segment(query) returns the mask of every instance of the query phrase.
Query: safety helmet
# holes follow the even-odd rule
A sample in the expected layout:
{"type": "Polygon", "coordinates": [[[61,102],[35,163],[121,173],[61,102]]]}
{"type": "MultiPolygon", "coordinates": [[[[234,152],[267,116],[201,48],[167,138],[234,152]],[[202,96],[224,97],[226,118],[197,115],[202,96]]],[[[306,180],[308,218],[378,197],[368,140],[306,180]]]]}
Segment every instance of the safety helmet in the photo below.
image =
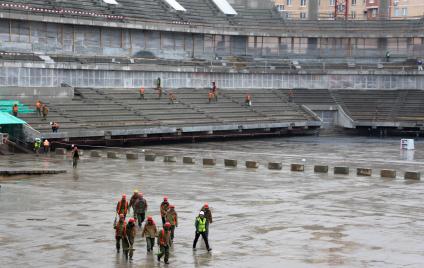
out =
{"type": "Polygon", "coordinates": [[[138,193],[140,191],[138,189],[134,189],[134,193],[138,193]]]}
{"type": "Polygon", "coordinates": [[[153,221],[153,220],[152,216],[148,216],[147,219],[147,221],[153,221]]]}
{"type": "Polygon", "coordinates": [[[166,201],[168,201],[168,196],[164,196],[163,200],[166,201]]]}
{"type": "Polygon", "coordinates": [[[126,199],[126,194],[122,194],[122,199],[126,199]]]}
{"type": "Polygon", "coordinates": [[[169,208],[175,208],[175,205],[171,205],[173,204],[169,205],[169,208]]]}
{"type": "Polygon", "coordinates": [[[124,214],[119,214],[120,219],[121,218],[124,218],[124,214]]]}
{"type": "Polygon", "coordinates": [[[168,222],[166,222],[164,226],[164,227],[169,228],[171,227],[171,224],[168,222]]]}
{"type": "Polygon", "coordinates": [[[204,211],[200,211],[199,214],[200,215],[204,216],[204,211]]]}
{"type": "Polygon", "coordinates": [[[208,203],[205,203],[204,206],[204,208],[209,208],[209,207],[208,203]]]}
{"type": "Polygon", "coordinates": [[[129,223],[134,223],[135,221],[135,219],[134,218],[130,218],[129,221],[129,223]]]}
{"type": "Polygon", "coordinates": [[[141,193],[140,191],[139,196],[142,197],[143,195],[142,191],[141,193]]]}

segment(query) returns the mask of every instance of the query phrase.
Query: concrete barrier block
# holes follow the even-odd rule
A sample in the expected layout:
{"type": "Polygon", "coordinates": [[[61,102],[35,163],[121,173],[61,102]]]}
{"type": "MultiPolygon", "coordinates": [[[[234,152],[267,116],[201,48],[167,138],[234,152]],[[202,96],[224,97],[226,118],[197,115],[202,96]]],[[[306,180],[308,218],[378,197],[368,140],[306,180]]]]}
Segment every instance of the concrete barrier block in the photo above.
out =
{"type": "Polygon", "coordinates": [[[282,163],[280,162],[269,162],[268,165],[268,169],[273,170],[282,170],[282,163]]]}
{"type": "Polygon", "coordinates": [[[126,158],[129,160],[135,160],[139,159],[139,157],[138,153],[126,153],[126,158]]]}
{"type": "Polygon", "coordinates": [[[183,163],[186,164],[195,164],[195,159],[192,157],[183,157],[183,163]]]}
{"type": "Polygon", "coordinates": [[[317,173],[328,173],[329,168],[327,167],[329,166],[321,165],[315,165],[314,168],[314,172],[317,173]]]}
{"type": "Polygon", "coordinates": [[[224,159],[224,165],[227,167],[237,167],[237,160],[228,159],[224,159]]]}
{"type": "Polygon", "coordinates": [[[65,148],[56,148],[55,151],[56,154],[59,155],[66,155],[66,151],[67,152],[65,148]]]}
{"type": "Polygon", "coordinates": [[[397,175],[395,170],[389,170],[385,169],[380,171],[380,176],[383,178],[396,178],[396,174],[397,175]]]}
{"type": "Polygon", "coordinates": [[[404,177],[405,180],[420,180],[420,172],[405,172],[404,177]]]}
{"type": "Polygon", "coordinates": [[[357,176],[372,176],[372,169],[366,168],[357,168],[357,176]]]}
{"type": "Polygon", "coordinates": [[[253,168],[255,169],[259,167],[259,162],[255,161],[246,161],[245,164],[246,164],[246,168],[253,168]]]}
{"type": "Polygon", "coordinates": [[[291,171],[296,172],[304,172],[304,165],[300,164],[291,164],[291,171]]]}
{"type": "Polygon", "coordinates": [[[109,151],[108,153],[107,151],[107,158],[115,159],[118,158],[116,152],[109,151]]]}
{"type": "Polygon", "coordinates": [[[164,156],[164,162],[174,163],[178,161],[177,160],[176,156],[164,156]]]}
{"type": "Polygon", "coordinates": [[[334,174],[339,175],[349,175],[349,168],[347,167],[334,167],[334,174]]]}
{"type": "Polygon", "coordinates": [[[156,155],[152,154],[146,154],[145,157],[145,161],[155,161],[156,157],[156,155]]]}
{"type": "Polygon", "coordinates": [[[90,154],[91,157],[101,157],[100,152],[98,151],[91,151],[90,154]]]}
{"type": "Polygon", "coordinates": [[[204,159],[203,160],[203,165],[207,165],[212,166],[216,165],[216,159],[206,158],[204,159]]]}

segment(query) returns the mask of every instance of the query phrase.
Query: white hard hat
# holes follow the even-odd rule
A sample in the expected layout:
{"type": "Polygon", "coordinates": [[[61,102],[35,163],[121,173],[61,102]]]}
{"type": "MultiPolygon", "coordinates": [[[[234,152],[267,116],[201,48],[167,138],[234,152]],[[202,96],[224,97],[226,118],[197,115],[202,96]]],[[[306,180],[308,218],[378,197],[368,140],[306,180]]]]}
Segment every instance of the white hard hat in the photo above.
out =
{"type": "Polygon", "coordinates": [[[199,215],[204,215],[204,211],[200,211],[199,215]]]}

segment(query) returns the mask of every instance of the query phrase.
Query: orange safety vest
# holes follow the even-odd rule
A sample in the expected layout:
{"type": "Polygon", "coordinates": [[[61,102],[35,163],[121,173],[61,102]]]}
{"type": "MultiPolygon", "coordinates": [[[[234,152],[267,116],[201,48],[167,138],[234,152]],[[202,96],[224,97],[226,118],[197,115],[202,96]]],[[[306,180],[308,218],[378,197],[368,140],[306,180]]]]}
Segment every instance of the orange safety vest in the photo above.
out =
{"type": "MultiPolygon", "coordinates": [[[[118,206],[117,213],[119,214],[121,210],[122,205],[122,201],[124,200],[120,200],[118,204],[118,206]]],[[[123,215],[124,213],[126,216],[128,208],[128,204],[125,199],[125,204],[124,204],[125,206],[124,211],[123,215]]]]}
{"type": "MultiPolygon", "coordinates": [[[[118,236],[119,235],[120,227],[120,222],[119,220],[116,226],[115,236],[118,236]]],[[[127,225],[125,221],[122,223],[124,223],[122,235],[123,236],[127,235],[126,234],[126,229],[127,225]]]]}
{"type": "Polygon", "coordinates": [[[18,112],[18,106],[13,106],[13,112],[18,112]]]}
{"type": "Polygon", "coordinates": [[[163,246],[167,244],[167,241],[165,239],[165,230],[163,229],[161,230],[161,234],[160,243],[159,241],[160,245],[161,245],[163,246]]]}
{"type": "Polygon", "coordinates": [[[41,103],[42,102],[38,101],[36,103],[36,108],[40,109],[41,107],[41,103]]]}
{"type": "Polygon", "coordinates": [[[144,87],[141,87],[140,89],[140,93],[143,94],[144,94],[145,90],[144,87]]]}
{"type": "Polygon", "coordinates": [[[48,147],[50,144],[48,140],[45,140],[43,143],[44,147],[48,147]]]}

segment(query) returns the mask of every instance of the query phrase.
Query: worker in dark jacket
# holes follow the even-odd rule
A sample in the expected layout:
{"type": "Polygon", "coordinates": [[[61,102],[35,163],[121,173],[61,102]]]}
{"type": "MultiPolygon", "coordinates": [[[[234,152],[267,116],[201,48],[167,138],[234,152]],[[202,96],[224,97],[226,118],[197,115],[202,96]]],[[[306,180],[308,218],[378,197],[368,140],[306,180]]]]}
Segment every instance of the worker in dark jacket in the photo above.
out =
{"type": "Polygon", "coordinates": [[[212,222],[213,222],[211,210],[210,209],[208,203],[205,203],[201,209],[202,210],[199,210],[204,212],[204,215],[207,220],[207,228],[206,235],[208,238],[209,231],[209,227],[212,222]]]}
{"type": "Polygon", "coordinates": [[[207,234],[206,236],[208,226],[206,216],[205,218],[205,213],[202,211],[201,210],[198,217],[196,217],[195,224],[196,229],[195,238],[193,242],[193,250],[196,250],[196,245],[198,240],[201,235],[205,243],[207,250],[209,251],[213,250],[209,246],[207,234]]]}
{"type": "Polygon", "coordinates": [[[125,218],[123,214],[120,214],[119,216],[119,220],[115,226],[114,225],[115,233],[116,245],[117,253],[119,253],[120,249],[121,240],[124,239],[125,239],[126,233],[126,223],[125,218]]]}
{"type": "Polygon", "coordinates": [[[168,197],[166,196],[164,196],[163,201],[160,206],[160,212],[162,220],[162,224],[164,225],[166,221],[165,222],[165,217],[169,207],[168,197]]]}
{"type": "Polygon", "coordinates": [[[148,252],[152,252],[153,250],[155,239],[158,233],[157,232],[157,228],[155,223],[153,220],[152,216],[148,216],[147,221],[147,222],[144,226],[142,233],[142,237],[146,237],[147,251],[148,252]]]}
{"type": "Polygon", "coordinates": [[[138,222],[138,226],[141,228],[143,221],[144,223],[145,217],[145,216],[148,206],[146,199],[144,199],[143,194],[144,193],[139,193],[139,198],[135,201],[134,210],[134,215],[135,215],[138,222]]]}
{"type": "Polygon", "coordinates": [[[136,234],[135,222],[134,218],[130,218],[126,227],[125,237],[122,238],[122,244],[123,252],[125,256],[126,259],[132,260],[133,256],[134,249],[133,247],[136,234]]]}

